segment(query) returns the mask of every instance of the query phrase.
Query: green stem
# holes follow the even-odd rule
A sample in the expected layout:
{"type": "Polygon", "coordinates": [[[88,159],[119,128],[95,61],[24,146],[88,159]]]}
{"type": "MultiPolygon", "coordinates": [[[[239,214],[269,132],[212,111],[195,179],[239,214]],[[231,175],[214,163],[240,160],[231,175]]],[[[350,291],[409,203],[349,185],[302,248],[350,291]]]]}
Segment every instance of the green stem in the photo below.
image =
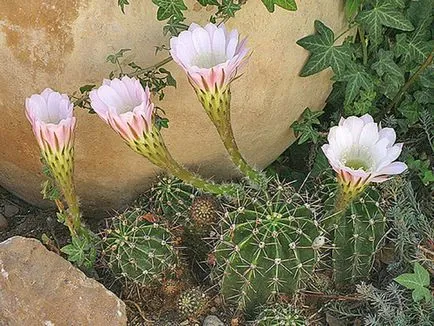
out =
{"type": "Polygon", "coordinates": [[[77,197],[73,180],[73,147],[69,148],[65,148],[58,152],[51,152],[45,151],[43,154],[44,159],[50,170],[53,177],[61,190],[66,203],[67,203],[68,209],[65,213],[67,215],[67,225],[72,236],[76,235],[82,228],[81,220],[81,216],[78,197],[77,197]]]}
{"type": "Polygon", "coordinates": [[[231,124],[230,111],[231,94],[229,88],[223,90],[214,92],[206,92],[199,89],[195,89],[197,95],[199,100],[202,104],[208,116],[215,126],[226,149],[232,161],[247,178],[255,184],[261,186],[265,184],[265,176],[260,172],[251,167],[244,158],[240,152],[234,136],[231,124]]]}
{"type": "Polygon", "coordinates": [[[386,111],[385,113],[388,114],[395,106],[399,101],[402,96],[410,87],[417,79],[422,72],[432,63],[433,59],[433,50],[421,66],[418,69],[408,80],[392,100],[392,102],[387,106],[386,111]]]}
{"type": "Polygon", "coordinates": [[[213,183],[203,179],[184,168],[171,156],[158,129],[155,126],[152,130],[146,133],[139,139],[127,143],[133,150],[150,160],[154,164],[161,168],[166,170],[186,183],[204,191],[218,195],[231,196],[236,196],[240,189],[236,185],[232,184],[222,185],[213,183]]]}
{"type": "Polygon", "coordinates": [[[136,77],[140,75],[145,74],[149,72],[159,68],[165,65],[173,60],[171,56],[170,56],[151,66],[141,69],[138,70],[132,73],[126,74],[130,77],[136,77]]]}

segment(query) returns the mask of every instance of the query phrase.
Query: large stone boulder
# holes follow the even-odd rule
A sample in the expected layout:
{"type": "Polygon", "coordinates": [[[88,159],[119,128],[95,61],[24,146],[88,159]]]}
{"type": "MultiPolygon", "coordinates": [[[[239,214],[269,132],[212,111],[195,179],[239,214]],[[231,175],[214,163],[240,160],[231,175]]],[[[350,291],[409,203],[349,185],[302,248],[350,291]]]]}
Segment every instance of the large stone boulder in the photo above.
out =
{"type": "Polygon", "coordinates": [[[49,251],[37,240],[21,237],[14,237],[0,243],[0,325],[17,326],[25,326],[42,325],[49,326],[72,325],[99,325],[122,326],[127,324],[125,305],[122,301],[96,281],[87,277],[68,262],[56,254],[49,251]]]}
{"type": "MultiPolygon", "coordinates": [[[[3,63],[0,67],[0,184],[27,201],[39,205],[44,205],[40,193],[40,184],[43,177],[40,172],[39,151],[24,113],[25,98],[48,87],[70,94],[84,84],[99,84],[115,67],[105,61],[106,56],[122,48],[131,48],[128,57],[142,66],[153,65],[168,54],[154,55],[156,45],[168,44],[168,38],[162,35],[163,22],[156,22],[156,6],[149,0],[133,0],[126,8],[126,15],[122,14],[115,0],[33,0],[29,1],[0,1],[0,55],[3,63]]],[[[299,78],[298,74],[310,53],[297,45],[295,41],[314,32],[313,23],[315,19],[321,20],[338,32],[346,28],[342,5],[343,1],[317,0],[298,0],[299,11],[291,12],[279,8],[271,15],[259,0],[251,0],[246,3],[235,19],[230,19],[227,24],[231,28],[237,28],[249,38],[249,47],[254,51],[242,77],[233,84],[233,127],[239,145],[247,160],[262,169],[283,152],[294,139],[290,126],[306,107],[321,109],[331,89],[330,70],[308,78],[299,78]]],[[[149,186],[158,170],[144,159],[131,151],[97,116],[88,114],[85,110],[77,109],[78,123],[76,145],[76,182],[83,205],[88,208],[108,209],[121,207],[149,186]]],[[[166,141],[175,158],[187,166],[195,168],[202,174],[218,180],[233,177],[236,173],[215,130],[197,100],[181,69],[172,62],[166,66],[174,75],[178,83],[177,89],[168,89],[164,100],[157,104],[164,108],[170,121],[170,129],[163,131],[166,141]]],[[[205,23],[212,12],[192,0],[186,0],[190,9],[186,14],[189,22],[205,23]]]]}

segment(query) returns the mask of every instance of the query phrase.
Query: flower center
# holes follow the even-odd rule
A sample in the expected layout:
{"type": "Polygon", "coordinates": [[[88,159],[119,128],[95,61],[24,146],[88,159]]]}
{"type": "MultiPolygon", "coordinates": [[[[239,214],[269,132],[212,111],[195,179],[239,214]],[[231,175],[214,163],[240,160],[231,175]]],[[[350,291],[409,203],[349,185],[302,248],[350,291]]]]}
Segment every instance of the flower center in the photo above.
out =
{"type": "Polygon", "coordinates": [[[358,159],[354,159],[346,162],[346,166],[354,170],[363,169],[361,170],[367,171],[369,168],[365,161],[358,159]]]}
{"type": "Polygon", "coordinates": [[[224,54],[220,54],[220,56],[217,52],[216,54],[212,53],[202,53],[204,54],[200,54],[192,59],[191,65],[196,66],[200,68],[210,69],[211,68],[225,62],[226,61],[226,57],[224,54]]]}
{"type": "Polygon", "coordinates": [[[371,154],[367,148],[363,146],[364,147],[352,147],[343,153],[342,158],[341,156],[341,161],[345,166],[350,168],[354,170],[358,170],[369,171],[372,169],[374,163],[371,154]]]}

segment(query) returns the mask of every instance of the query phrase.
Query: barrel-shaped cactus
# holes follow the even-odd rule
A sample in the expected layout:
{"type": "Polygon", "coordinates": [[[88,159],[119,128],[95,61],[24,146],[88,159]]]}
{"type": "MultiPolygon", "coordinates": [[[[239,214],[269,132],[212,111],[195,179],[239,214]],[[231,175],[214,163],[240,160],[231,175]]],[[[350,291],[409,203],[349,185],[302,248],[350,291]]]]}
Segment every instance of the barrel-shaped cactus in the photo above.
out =
{"type": "Polygon", "coordinates": [[[111,227],[104,232],[103,241],[103,252],[109,266],[116,275],[121,276],[141,284],[149,284],[155,281],[159,281],[167,274],[173,272],[177,265],[178,261],[178,256],[176,250],[171,242],[171,233],[161,224],[149,222],[144,211],[137,209],[133,211],[128,211],[114,218],[111,227]]]}
{"type": "Polygon", "coordinates": [[[197,190],[191,186],[184,183],[180,180],[174,177],[168,176],[159,176],[157,181],[150,190],[148,198],[151,206],[156,213],[165,217],[170,222],[175,223],[188,224],[190,219],[190,208],[195,198],[198,194],[197,190]]]}
{"type": "MultiPolygon", "coordinates": [[[[380,195],[374,188],[369,188],[359,197],[355,199],[340,213],[334,213],[333,222],[330,223],[332,238],[332,244],[333,278],[337,287],[342,287],[346,284],[353,284],[357,282],[368,278],[374,261],[374,256],[383,237],[385,232],[385,217],[381,211],[380,206],[380,195]]],[[[334,196],[326,201],[326,207],[330,207],[334,201],[334,196]]]]}
{"type": "Polygon", "coordinates": [[[225,213],[220,239],[215,251],[215,276],[219,280],[223,297],[228,301],[236,304],[238,309],[245,310],[249,313],[253,312],[254,308],[276,298],[281,294],[291,295],[297,292],[310,277],[319,258],[319,248],[323,245],[324,241],[315,221],[313,208],[298,194],[289,187],[280,184],[273,189],[254,191],[238,201],[237,208],[225,213]]]}
{"type": "Polygon", "coordinates": [[[293,308],[290,304],[276,303],[274,305],[262,308],[260,313],[254,323],[255,326],[277,326],[281,325],[288,326],[303,326],[307,325],[306,320],[300,314],[297,309],[293,308]]]}
{"type": "Polygon", "coordinates": [[[178,301],[178,310],[180,314],[183,318],[197,318],[202,314],[206,307],[208,299],[207,295],[199,288],[193,288],[187,290],[180,294],[178,301]]]}

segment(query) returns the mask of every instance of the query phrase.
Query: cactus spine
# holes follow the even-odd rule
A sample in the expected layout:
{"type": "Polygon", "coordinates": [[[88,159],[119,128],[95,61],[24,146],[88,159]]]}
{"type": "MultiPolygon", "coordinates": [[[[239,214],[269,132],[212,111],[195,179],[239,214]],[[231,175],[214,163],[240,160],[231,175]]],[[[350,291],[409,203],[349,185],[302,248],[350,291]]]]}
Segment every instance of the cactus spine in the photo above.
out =
{"type": "Polygon", "coordinates": [[[298,313],[298,311],[288,304],[274,304],[273,306],[267,307],[263,309],[256,320],[254,324],[256,326],[276,326],[280,325],[289,326],[304,326],[308,324],[303,317],[298,313]]]}
{"type": "Polygon", "coordinates": [[[221,237],[215,251],[217,268],[215,272],[220,281],[222,295],[226,300],[237,304],[238,309],[244,309],[250,314],[254,308],[276,298],[280,294],[294,294],[310,276],[319,258],[318,247],[313,246],[321,236],[313,217],[313,210],[304,202],[302,197],[286,186],[279,184],[269,191],[256,191],[238,202],[238,208],[225,215],[221,237]]]}
{"type": "Polygon", "coordinates": [[[196,318],[200,316],[206,307],[207,303],[207,297],[205,293],[201,289],[197,288],[193,288],[184,292],[179,296],[178,303],[178,309],[181,316],[185,318],[196,318]]]}
{"type": "Polygon", "coordinates": [[[378,192],[371,188],[359,197],[355,199],[344,209],[342,213],[338,214],[337,219],[333,225],[333,250],[332,254],[333,268],[333,278],[337,287],[341,287],[349,282],[353,284],[363,279],[367,279],[372,268],[375,253],[380,242],[384,235],[385,218],[380,209],[380,196],[378,192]]]}
{"type": "Polygon", "coordinates": [[[190,218],[189,210],[194,199],[198,195],[197,190],[189,185],[185,184],[181,180],[174,177],[166,176],[159,176],[156,184],[151,188],[149,199],[151,203],[151,206],[156,213],[162,215],[173,223],[179,222],[182,224],[188,224],[190,218]]]}
{"type": "Polygon", "coordinates": [[[157,223],[151,223],[142,218],[144,215],[144,211],[138,209],[133,211],[128,211],[113,219],[112,227],[106,230],[103,239],[103,251],[110,267],[116,275],[125,277],[137,283],[144,284],[149,284],[155,281],[159,281],[168,273],[172,272],[178,264],[177,252],[171,243],[171,233],[163,226],[157,223]]]}

